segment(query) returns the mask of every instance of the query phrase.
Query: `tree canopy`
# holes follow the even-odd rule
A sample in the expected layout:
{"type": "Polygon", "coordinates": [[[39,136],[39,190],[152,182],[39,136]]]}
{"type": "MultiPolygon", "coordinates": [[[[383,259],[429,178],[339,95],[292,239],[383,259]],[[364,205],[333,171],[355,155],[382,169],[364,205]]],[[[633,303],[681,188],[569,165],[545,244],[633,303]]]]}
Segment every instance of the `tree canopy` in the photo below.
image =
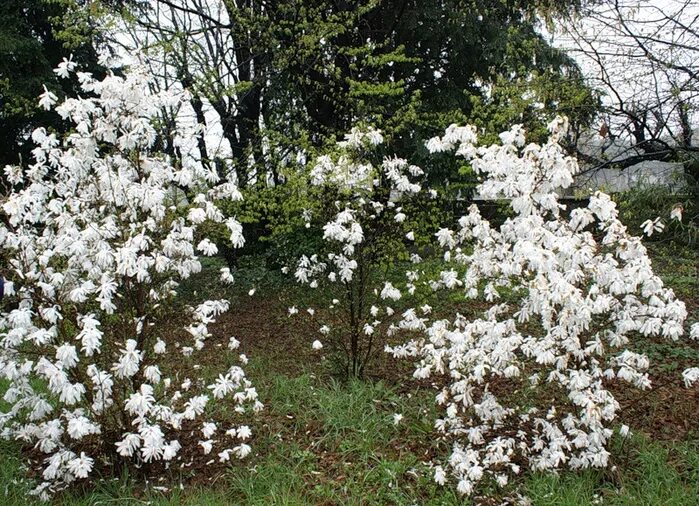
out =
{"type": "MultiPolygon", "coordinates": [[[[147,47],[162,76],[192,91],[202,101],[194,106],[200,123],[207,122],[207,108],[214,111],[230,150],[242,187],[258,177],[260,170],[280,182],[279,168],[293,160],[292,152],[311,151],[331,144],[354,124],[364,122],[381,127],[400,153],[421,151],[420,137],[433,134],[453,121],[471,120],[495,134],[514,120],[523,122],[540,135],[551,114],[567,113],[575,124],[585,124],[594,112],[595,101],[573,60],[547,43],[536,31],[535,8],[550,9],[545,3],[460,0],[342,2],[323,0],[284,2],[238,2],[190,0],[155,0],[132,5],[127,11],[132,39],[126,47],[147,47]]],[[[574,7],[571,2],[557,8],[574,7]]]]}
{"type": "MultiPolygon", "coordinates": [[[[27,141],[33,129],[40,125],[59,130],[66,128],[54,116],[41,109],[37,104],[37,98],[43,91],[43,86],[62,96],[75,88],[75,81],[60,82],[53,70],[64,58],[71,58],[82,65],[83,70],[98,71],[95,33],[89,23],[90,12],[82,9],[92,5],[78,0],[8,0],[3,3],[0,21],[0,137],[5,142],[0,153],[0,165],[28,161],[31,147],[27,141]]],[[[92,15],[96,16],[100,12],[95,11],[92,15]]]]}

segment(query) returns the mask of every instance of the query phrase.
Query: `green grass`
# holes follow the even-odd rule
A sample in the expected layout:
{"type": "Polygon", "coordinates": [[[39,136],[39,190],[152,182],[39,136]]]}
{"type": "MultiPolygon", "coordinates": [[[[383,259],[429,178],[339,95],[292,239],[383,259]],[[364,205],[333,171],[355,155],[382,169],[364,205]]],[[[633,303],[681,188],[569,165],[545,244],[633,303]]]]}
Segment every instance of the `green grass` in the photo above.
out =
{"type": "MultiPolygon", "coordinates": [[[[323,363],[312,357],[284,357],[264,352],[251,354],[247,371],[267,407],[254,424],[253,455],[210,477],[210,483],[180,489],[176,481],[162,482],[173,490],[164,493],[145,488],[137,478],[108,476],[88,482],[89,489],[74,489],[56,497],[51,504],[66,505],[239,505],[418,505],[496,504],[523,495],[534,505],[588,505],[592,504],[633,505],[699,505],[699,440],[691,430],[682,442],[656,441],[640,433],[623,442],[615,438],[612,448],[612,467],[604,470],[562,471],[557,474],[524,474],[507,490],[484,489],[482,498],[460,499],[451,486],[439,487],[433,482],[427,460],[447,458],[449,446],[435,438],[432,426],[437,414],[432,390],[381,381],[339,383],[331,379],[323,363]],[[393,413],[401,413],[405,417],[399,425],[393,425],[393,413]],[[298,367],[287,367],[298,360],[298,367]]],[[[17,444],[0,441],[0,506],[31,505],[26,495],[31,486],[24,481],[23,457],[17,444]]],[[[699,287],[696,252],[680,255],[654,251],[654,264],[665,281],[683,298],[697,298],[699,287]]],[[[699,349],[685,344],[638,340],[638,350],[648,354],[657,372],[678,374],[685,362],[699,362],[699,349]]],[[[220,293],[233,299],[248,298],[247,291],[254,286],[257,290],[256,297],[280,297],[282,289],[294,295],[295,288],[279,276],[255,265],[237,272],[236,293],[220,293]]],[[[206,295],[206,279],[218,271],[221,262],[211,261],[205,264],[203,273],[186,286],[183,297],[191,301],[206,295]]],[[[220,354],[203,371],[206,376],[228,359],[220,354]]],[[[309,348],[309,336],[299,336],[301,349],[309,348]]],[[[226,414],[227,405],[213,406],[215,412],[226,414]]],[[[699,318],[696,309],[690,308],[690,320],[699,318]]],[[[443,299],[445,311],[453,301],[443,299]]],[[[268,318],[287,318],[283,313],[268,318]]]]}
{"type": "MultiPolygon", "coordinates": [[[[432,482],[430,472],[413,448],[447,454],[444,446],[431,441],[430,428],[434,413],[431,396],[417,390],[408,399],[382,383],[355,382],[345,385],[322,380],[307,372],[295,377],[273,372],[261,377],[262,363],[252,368],[253,379],[264,385],[268,407],[258,426],[253,455],[232,467],[211,486],[162,493],[145,491],[126,477],[94,483],[94,489],[87,493],[72,490],[53,504],[78,505],[116,504],[189,505],[296,505],[321,504],[372,505],[397,504],[453,505],[472,503],[458,497],[450,487],[439,487],[432,482]],[[392,413],[402,413],[405,418],[397,427],[392,422],[392,413]]],[[[699,445],[690,443],[666,444],[652,442],[641,436],[635,436],[621,445],[617,440],[612,448],[615,470],[592,471],[526,475],[516,484],[517,491],[530,499],[532,505],[588,505],[601,498],[604,504],[625,505],[697,505],[699,495],[699,445]]],[[[0,504],[11,506],[28,504],[20,456],[16,445],[5,443],[0,447],[0,483],[4,484],[0,504]]]]}
{"type": "Polygon", "coordinates": [[[408,402],[382,383],[354,382],[345,385],[334,382],[323,382],[309,372],[294,378],[281,375],[269,378],[268,429],[265,441],[259,441],[253,471],[237,468],[231,471],[229,490],[235,504],[428,504],[458,504],[451,490],[438,488],[430,484],[423,465],[406,445],[422,443],[431,424],[430,411],[421,412],[419,406],[431,406],[431,400],[423,395],[418,403],[408,402]],[[401,412],[405,417],[404,423],[394,427],[392,414],[401,412]],[[431,496],[425,498],[425,491],[431,491],[431,496]]]}
{"type": "Polygon", "coordinates": [[[524,493],[536,505],[546,506],[585,505],[597,503],[622,506],[659,505],[699,505],[699,446],[695,443],[686,443],[667,445],[652,442],[643,437],[634,437],[628,445],[628,455],[613,468],[605,470],[588,470],[576,473],[568,472],[559,475],[545,474],[533,475],[525,481],[524,493]]]}

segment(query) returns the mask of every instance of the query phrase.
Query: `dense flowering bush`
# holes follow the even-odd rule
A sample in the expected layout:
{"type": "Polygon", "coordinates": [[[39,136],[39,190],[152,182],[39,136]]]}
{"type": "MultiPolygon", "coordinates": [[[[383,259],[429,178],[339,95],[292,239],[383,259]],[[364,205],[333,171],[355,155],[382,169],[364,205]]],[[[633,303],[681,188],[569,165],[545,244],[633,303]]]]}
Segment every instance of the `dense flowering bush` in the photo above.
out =
{"type": "MultiPolygon", "coordinates": [[[[610,197],[598,191],[585,207],[568,211],[559,201],[557,192],[570,186],[578,167],[575,160],[566,156],[557,142],[567,126],[561,118],[550,125],[551,137],[545,145],[525,145],[525,132],[517,126],[501,135],[502,144],[478,148],[475,128],[451,126],[443,137],[430,140],[427,146],[431,152],[457,151],[483,179],[477,191],[485,199],[507,199],[513,215],[495,229],[473,204],[454,230],[442,229],[436,235],[447,265],[437,280],[428,281],[438,297],[443,290],[460,290],[483,314],[458,314],[448,319],[430,319],[429,307],[408,310],[390,332],[395,334],[416,333],[415,339],[389,349],[394,355],[415,357],[419,360],[414,375],[444,385],[436,398],[444,413],[435,428],[454,444],[447,468],[436,466],[435,481],[445,483],[451,474],[460,493],[470,494],[484,478],[504,485],[525,466],[535,470],[606,466],[609,456],[606,446],[619,405],[607,386],[617,380],[641,388],[649,388],[648,358],[628,349],[634,335],[659,336],[676,341],[682,336],[687,310],[654,273],[644,245],[618,220],[618,212],[610,197]]],[[[697,369],[684,371],[687,384],[698,379],[697,369]]],[[[699,338],[699,326],[694,324],[689,337],[699,338]]]]}
{"type": "MultiPolygon", "coordinates": [[[[77,73],[82,96],[57,102],[57,97],[46,90],[39,103],[75,125],[73,132],[61,139],[41,128],[33,132],[35,162],[27,168],[6,167],[5,176],[17,188],[3,203],[5,223],[0,228],[0,249],[7,262],[13,306],[7,300],[0,316],[0,376],[7,383],[4,399],[8,407],[0,416],[1,435],[33,446],[42,457],[36,460],[41,483],[33,492],[45,498],[76,480],[87,478],[95,466],[122,462],[140,465],[158,461],[174,461],[184,443],[177,435],[187,429],[206,455],[216,444],[218,460],[249,454],[247,425],[219,426],[207,417],[212,400],[225,399],[239,414],[262,407],[242,368],[235,362],[210,385],[197,376],[196,358],[210,335],[208,326],[230,306],[226,300],[210,300],[183,310],[176,300],[178,282],[201,270],[198,254],[215,255],[216,247],[206,238],[197,236],[200,225],[208,221],[226,223],[234,246],[244,243],[239,222],[225,218],[216,205],[217,198],[240,198],[235,182],[205,171],[197,160],[196,141],[198,126],[184,121],[188,108],[187,94],[174,91],[151,94],[147,79],[137,71],[122,77],[111,75],[100,81],[85,73],[77,73]],[[154,125],[164,112],[179,120],[168,139],[158,138],[154,125]],[[162,155],[154,147],[169,142],[178,158],[162,155]]],[[[65,62],[57,71],[63,78],[75,70],[72,62],[65,62]]],[[[222,280],[231,281],[231,273],[224,268],[222,280]]]]}
{"type": "MultiPolygon", "coordinates": [[[[409,255],[408,246],[416,240],[415,224],[407,219],[405,206],[413,205],[423,193],[429,200],[429,193],[423,189],[424,175],[423,170],[399,158],[381,157],[380,149],[385,141],[378,130],[354,128],[339,145],[337,153],[318,157],[309,173],[309,185],[319,190],[321,206],[314,212],[306,212],[309,228],[312,221],[322,227],[323,246],[315,253],[302,256],[294,267],[296,280],[313,288],[321,288],[325,294],[330,294],[329,308],[324,311],[325,319],[312,308],[306,310],[318,321],[320,336],[313,344],[313,348],[319,350],[329,343],[343,358],[344,374],[361,377],[385,329],[381,328],[394,313],[393,309],[380,304],[382,300],[397,301],[403,294],[384,276],[389,263],[409,255]]],[[[298,313],[297,307],[291,307],[290,314],[298,313]]]]}

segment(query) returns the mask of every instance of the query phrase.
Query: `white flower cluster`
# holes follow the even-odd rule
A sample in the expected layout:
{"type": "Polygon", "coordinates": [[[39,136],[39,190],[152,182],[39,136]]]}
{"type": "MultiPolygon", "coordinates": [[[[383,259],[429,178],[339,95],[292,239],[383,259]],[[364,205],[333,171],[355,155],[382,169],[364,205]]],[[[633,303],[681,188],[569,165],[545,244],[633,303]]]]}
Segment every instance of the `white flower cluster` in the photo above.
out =
{"type": "MultiPolygon", "coordinates": [[[[418,194],[422,191],[421,179],[424,173],[421,169],[399,158],[385,158],[376,165],[367,160],[374,149],[384,141],[380,132],[371,128],[364,130],[355,127],[343,142],[338,143],[341,154],[335,157],[327,155],[319,157],[310,174],[311,185],[323,187],[327,194],[337,194],[340,198],[333,203],[337,211],[328,222],[323,225],[323,238],[325,242],[325,252],[301,257],[296,265],[295,276],[297,281],[315,288],[322,282],[336,283],[345,287],[354,282],[363,290],[367,290],[367,297],[356,292],[360,304],[367,304],[372,292],[376,301],[383,299],[397,300],[402,296],[396,287],[375,287],[372,291],[365,283],[369,267],[360,265],[375,254],[368,251],[375,245],[371,242],[380,240],[378,228],[402,241],[406,231],[401,232],[406,216],[401,205],[405,199],[418,194]],[[356,271],[363,268],[362,279],[356,279],[356,271]]],[[[355,328],[345,330],[356,335],[372,336],[375,327],[381,323],[377,318],[379,309],[373,305],[371,311],[355,308],[366,320],[361,322],[354,317],[350,318],[355,328]]],[[[331,327],[323,325],[319,332],[325,337],[331,334],[331,327]]],[[[319,351],[323,345],[322,341],[314,341],[313,348],[319,351]]],[[[340,301],[334,300],[331,309],[335,309],[340,301]]],[[[414,240],[412,231],[406,235],[414,240]]]]}
{"type": "Polygon", "coordinates": [[[351,159],[345,156],[341,156],[335,160],[329,155],[323,155],[318,158],[310,174],[310,183],[315,186],[321,186],[329,184],[345,189],[369,189],[374,185],[373,172],[373,167],[369,164],[354,163],[351,159]]]}
{"type": "MultiPolygon", "coordinates": [[[[175,459],[181,446],[177,433],[198,423],[211,399],[227,398],[240,413],[261,408],[256,392],[239,366],[233,365],[210,386],[198,378],[186,379],[184,365],[207,343],[208,327],[228,306],[227,301],[209,301],[188,310],[191,317],[185,327],[192,340],[176,342],[176,330],[172,310],[178,282],[202,270],[195,248],[199,225],[207,220],[227,223],[234,246],[243,244],[240,224],[230,218],[227,222],[215,202],[218,197],[240,199],[236,184],[204,169],[197,161],[197,153],[184,149],[197,128],[178,120],[167,138],[159,138],[153,123],[163,111],[176,119],[187,105],[188,95],[174,91],[151,94],[146,77],[137,71],[120,78],[111,74],[102,81],[78,72],[82,96],[57,102],[57,97],[46,91],[40,103],[72,123],[75,129],[63,139],[41,128],[33,132],[35,162],[25,170],[8,166],[4,172],[16,189],[2,205],[7,224],[0,225],[0,252],[8,263],[8,276],[14,283],[14,304],[7,301],[0,316],[0,376],[8,385],[3,399],[8,407],[0,416],[1,435],[33,446],[46,456],[37,463],[42,482],[33,492],[44,499],[77,479],[86,478],[101,459],[117,453],[137,464],[175,459]],[[157,151],[156,140],[162,145],[171,142],[177,160],[157,151]]],[[[249,430],[243,425],[214,440],[225,448],[222,457],[247,455],[249,430]]],[[[215,254],[215,245],[203,238],[196,249],[206,254],[215,254]]],[[[74,64],[66,60],[55,73],[64,78],[74,71],[74,64]]],[[[215,425],[206,423],[205,439],[211,443],[215,425]]]]}
{"type": "MultiPolygon", "coordinates": [[[[406,311],[401,322],[390,329],[394,334],[417,333],[418,338],[389,350],[397,356],[413,356],[419,360],[414,376],[443,382],[437,400],[444,412],[435,428],[454,444],[447,468],[436,467],[435,481],[445,483],[451,473],[461,494],[469,494],[487,477],[502,486],[525,465],[536,470],[606,466],[609,456],[606,446],[619,405],[607,386],[616,379],[640,388],[649,388],[648,358],[627,348],[634,334],[679,339],[687,313],[685,307],[654,273],[644,245],[621,224],[615,204],[605,193],[594,194],[587,207],[567,211],[559,201],[557,191],[568,186],[578,168],[575,160],[566,156],[557,141],[566,129],[566,121],[559,118],[550,125],[551,137],[545,145],[526,145],[521,126],[501,135],[502,144],[478,148],[473,128],[449,127],[446,137],[428,142],[431,151],[457,150],[484,179],[477,192],[488,199],[507,199],[515,215],[494,229],[474,204],[455,230],[442,229],[436,236],[448,267],[430,284],[434,290],[461,289],[466,299],[480,299],[491,302],[481,316],[473,319],[457,314],[454,318],[432,321],[413,310],[406,311]]],[[[683,374],[687,385],[699,379],[696,368],[683,374]]]]}

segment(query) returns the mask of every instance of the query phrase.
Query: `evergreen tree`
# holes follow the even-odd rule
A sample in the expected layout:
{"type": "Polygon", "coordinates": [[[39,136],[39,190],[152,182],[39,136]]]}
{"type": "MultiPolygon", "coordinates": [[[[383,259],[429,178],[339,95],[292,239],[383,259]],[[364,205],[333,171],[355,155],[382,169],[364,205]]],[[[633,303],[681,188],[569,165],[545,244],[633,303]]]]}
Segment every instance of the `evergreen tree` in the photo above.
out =
{"type": "Polygon", "coordinates": [[[98,71],[97,56],[94,46],[94,32],[88,23],[89,17],[95,15],[82,0],[4,0],[0,20],[0,137],[3,141],[3,146],[0,150],[0,166],[30,161],[31,143],[27,141],[33,129],[40,125],[60,131],[66,127],[56,120],[55,114],[49,114],[37,106],[37,98],[43,91],[43,85],[61,97],[75,88],[76,80],[59,80],[52,70],[65,58],[71,58],[80,64],[81,70],[98,71]]]}

